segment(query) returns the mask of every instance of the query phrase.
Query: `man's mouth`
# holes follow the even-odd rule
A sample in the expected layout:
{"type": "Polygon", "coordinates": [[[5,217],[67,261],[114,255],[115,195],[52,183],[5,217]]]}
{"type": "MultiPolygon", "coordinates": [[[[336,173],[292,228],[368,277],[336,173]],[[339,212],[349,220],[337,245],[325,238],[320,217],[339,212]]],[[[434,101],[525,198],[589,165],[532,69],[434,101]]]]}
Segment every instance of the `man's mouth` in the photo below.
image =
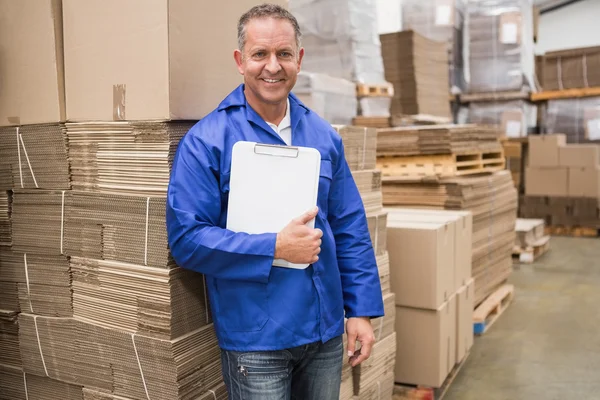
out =
{"type": "Polygon", "coordinates": [[[263,78],[264,81],[268,83],[276,83],[284,80],[282,79],[271,79],[263,78]]]}

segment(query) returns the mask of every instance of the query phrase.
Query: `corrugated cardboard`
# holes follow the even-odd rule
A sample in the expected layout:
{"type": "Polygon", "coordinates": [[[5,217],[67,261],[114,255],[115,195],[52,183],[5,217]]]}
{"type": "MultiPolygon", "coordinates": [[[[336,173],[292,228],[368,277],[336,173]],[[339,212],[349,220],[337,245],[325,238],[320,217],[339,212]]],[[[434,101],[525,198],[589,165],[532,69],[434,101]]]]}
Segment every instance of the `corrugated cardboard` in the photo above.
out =
{"type": "Polygon", "coordinates": [[[0,126],[59,122],[65,120],[65,104],[62,37],[62,13],[60,0],[0,0],[0,50],[2,48],[0,74],[1,89],[0,104],[0,126]]]}
{"type": "Polygon", "coordinates": [[[585,167],[583,168],[569,168],[568,196],[572,197],[581,197],[600,198],[600,167],[585,167]]]}
{"type": "Polygon", "coordinates": [[[534,167],[554,167],[559,166],[559,147],[566,145],[566,135],[562,134],[553,134],[551,135],[533,135],[529,137],[529,166],[534,167]]]}
{"type": "Polygon", "coordinates": [[[525,193],[529,196],[568,196],[569,180],[568,168],[560,167],[548,168],[526,167],[526,182],[525,193]]]}
{"type": "Polygon", "coordinates": [[[425,222],[429,221],[438,222],[452,222],[455,226],[455,268],[454,291],[456,291],[471,279],[473,231],[473,217],[471,212],[467,211],[454,211],[438,210],[416,209],[394,207],[385,209],[388,213],[388,219],[395,219],[407,221],[418,221],[425,222]]]}
{"type": "Polygon", "coordinates": [[[396,293],[396,305],[423,308],[435,310],[454,294],[454,225],[450,223],[437,223],[389,221],[387,230],[388,250],[390,258],[390,275],[392,292],[396,293]]]}
{"type": "Polygon", "coordinates": [[[396,307],[396,323],[395,327],[397,340],[395,371],[395,381],[399,383],[436,387],[440,387],[456,362],[456,297],[452,296],[448,301],[444,303],[436,310],[428,310],[404,307],[396,307]]]}
{"type": "Polygon", "coordinates": [[[457,326],[456,359],[456,363],[460,363],[464,358],[473,345],[474,338],[473,327],[473,320],[474,300],[475,296],[474,289],[474,279],[471,279],[465,286],[461,287],[457,293],[457,326]]]}
{"type": "MultiPolygon", "coordinates": [[[[236,23],[242,13],[259,3],[255,0],[235,1],[207,12],[205,3],[189,0],[135,0],[124,2],[117,0],[63,0],[67,118],[72,121],[95,120],[200,119],[218,106],[219,102],[242,81],[234,63],[232,52],[237,46],[236,23]]],[[[277,0],[273,2],[286,7],[287,1],[277,0]]]]}
{"type": "Polygon", "coordinates": [[[595,167],[600,166],[600,146],[595,144],[570,144],[559,148],[559,165],[565,167],[595,167]]]}

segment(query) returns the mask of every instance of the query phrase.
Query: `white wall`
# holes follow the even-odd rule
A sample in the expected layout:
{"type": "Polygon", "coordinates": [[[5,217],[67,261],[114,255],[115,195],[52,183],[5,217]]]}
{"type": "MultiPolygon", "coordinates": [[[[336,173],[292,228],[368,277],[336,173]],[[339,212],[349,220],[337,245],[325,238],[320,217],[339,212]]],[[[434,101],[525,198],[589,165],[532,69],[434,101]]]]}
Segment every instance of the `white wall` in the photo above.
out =
{"type": "Polygon", "coordinates": [[[545,13],[540,16],[538,35],[538,42],[536,45],[536,54],[541,54],[550,51],[581,47],[594,46],[600,46],[600,0],[583,0],[550,12],[545,13]]]}
{"type": "Polygon", "coordinates": [[[377,0],[378,26],[379,34],[391,33],[401,31],[401,0],[377,0]]]}

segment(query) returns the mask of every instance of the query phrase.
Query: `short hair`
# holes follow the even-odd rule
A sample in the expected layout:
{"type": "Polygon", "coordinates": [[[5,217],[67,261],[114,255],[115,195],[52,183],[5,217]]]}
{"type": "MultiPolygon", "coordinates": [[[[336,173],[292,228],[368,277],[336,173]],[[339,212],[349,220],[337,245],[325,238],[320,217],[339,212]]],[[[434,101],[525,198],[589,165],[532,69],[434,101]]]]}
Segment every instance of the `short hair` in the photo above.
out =
{"type": "Polygon", "coordinates": [[[253,7],[241,16],[238,23],[238,46],[239,50],[243,51],[246,40],[246,27],[248,22],[254,19],[264,18],[268,17],[287,20],[291,23],[295,33],[296,44],[299,50],[301,46],[301,34],[300,27],[296,18],[288,10],[278,5],[265,3],[253,7]]]}

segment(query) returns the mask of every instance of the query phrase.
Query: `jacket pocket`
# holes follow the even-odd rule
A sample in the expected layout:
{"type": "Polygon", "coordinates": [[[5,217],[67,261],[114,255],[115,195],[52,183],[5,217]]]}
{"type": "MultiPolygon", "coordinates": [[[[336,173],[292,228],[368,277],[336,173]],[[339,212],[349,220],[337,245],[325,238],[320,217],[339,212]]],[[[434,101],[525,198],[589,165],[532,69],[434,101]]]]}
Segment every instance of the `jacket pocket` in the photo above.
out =
{"type": "Polygon", "coordinates": [[[321,213],[322,211],[325,216],[327,212],[327,203],[330,189],[332,181],[332,164],[330,160],[321,160],[320,169],[319,183],[318,198],[318,203],[321,213]]]}
{"type": "Polygon", "coordinates": [[[218,324],[224,331],[239,332],[247,332],[258,331],[262,329],[268,320],[268,314],[264,311],[267,307],[267,285],[255,282],[226,280],[224,279],[215,280],[218,298],[218,314],[214,317],[218,320],[218,324]]]}

